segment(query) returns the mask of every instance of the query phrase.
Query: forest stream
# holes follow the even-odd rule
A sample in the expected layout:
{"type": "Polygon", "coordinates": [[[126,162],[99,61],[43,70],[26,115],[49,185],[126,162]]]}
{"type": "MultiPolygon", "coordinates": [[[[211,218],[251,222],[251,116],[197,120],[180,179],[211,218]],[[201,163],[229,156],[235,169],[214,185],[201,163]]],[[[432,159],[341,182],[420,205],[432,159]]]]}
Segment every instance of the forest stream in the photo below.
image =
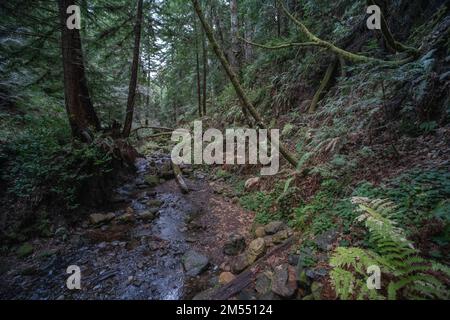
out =
{"type": "Polygon", "coordinates": [[[0,1],[0,300],[176,300],[184,306],[178,314],[187,315],[185,300],[230,301],[229,315],[264,315],[245,303],[231,306],[235,300],[269,301],[280,300],[450,300],[450,0],[341,0],[331,1],[253,0],[167,1],[143,0],[71,0],[41,1],[0,1]]]}
{"type": "Polygon", "coordinates": [[[208,280],[219,267],[210,261],[220,261],[221,252],[216,250],[216,259],[211,259],[196,251],[194,243],[204,249],[202,242],[208,243],[216,231],[213,226],[209,236],[205,224],[199,221],[205,213],[211,197],[211,190],[204,174],[197,172],[193,173],[190,168],[183,168],[192,175],[186,182],[191,192],[187,194],[182,193],[175,180],[171,178],[154,188],[147,183],[149,173],[164,169],[171,162],[168,156],[159,154],[151,157],[138,159],[136,163],[137,173],[115,191],[113,214],[106,212],[90,216],[102,221],[95,223],[86,221],[81,226],[72,230],[60,229],[58,239],[40,239],[33,245],[39,248],[34,255],[38,259],[16,260],[12,257],[7,265],[20,264],[3,276],[1,290],[2,297],[25,299],[166,299],[175,300],[191,296],[202,288],[196,288],[201,281],[187,281],[201,274],[208,280]],[[66,268],[71,265],[79,266],[81,270],[81,290],[68,291],[66,281],[70,275],[66,274],[66,268]]]}

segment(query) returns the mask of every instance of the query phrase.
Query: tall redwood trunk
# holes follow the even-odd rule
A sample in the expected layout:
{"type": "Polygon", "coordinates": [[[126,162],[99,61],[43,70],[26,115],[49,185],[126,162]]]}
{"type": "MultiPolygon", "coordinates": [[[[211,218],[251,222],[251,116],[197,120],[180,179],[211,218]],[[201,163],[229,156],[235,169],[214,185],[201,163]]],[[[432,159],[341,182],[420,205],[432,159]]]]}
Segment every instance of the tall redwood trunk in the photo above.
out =
{"type": "MultiPolygon", "coordinates": [[[[150,116],[151,118],[151,105],[152,83],[151,73],[152,71],[152,44],[155,38],[155,35],[152,16],[150,14],[148,24],[148,31],[149,33],[147,45],[147,72],[146,76],[148,81],[147,84],[147,89],[146,112],[146,118],[145,123],[148,127],[149,121],[150,116]]],[[[151,9],[153,6],[154,0],[148,0],[149,6],[151,9]]]]}
{"type": "Polygon", "coordinates": [[[64,81],[65,103],[73,136],[86,140],[90,140],[89,128],[100,130],[100,122],[94,109],[91,101],[86,78],[80,34],[79,29],[68,29],[66,23],[69,16],[66,11],[68,7],[75,4],[75,0],[58,0],[60,19],[63,68],[64,70],[64,81]]]}
{"type": "Polygon", "coordinates": [[[143,11],[143,0],[138,0],[137,12],[137,16],[134,30],[135,34],[134,48],[133,53],[133,59],[131,71],[131,76],[130,80],[128,98],[127,103],[126,116],[122,135],[127,138],[130,134],[133,120],[134,108],[136,96],[137,78],[138,74],[140,51],[140,47],[141,31],[143,11]]]}

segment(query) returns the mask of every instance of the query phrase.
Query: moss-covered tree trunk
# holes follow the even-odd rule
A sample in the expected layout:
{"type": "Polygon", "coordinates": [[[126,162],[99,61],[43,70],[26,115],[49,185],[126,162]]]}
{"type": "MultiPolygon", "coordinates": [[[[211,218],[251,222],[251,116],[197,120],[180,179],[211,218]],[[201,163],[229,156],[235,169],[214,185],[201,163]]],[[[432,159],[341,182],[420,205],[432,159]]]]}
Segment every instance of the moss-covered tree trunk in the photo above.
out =
{"type": "Polygon", "coordinates": [[[308,40],[315,45],[325,48],[329,51],[341,57],[346,60],[350,61],[354,63],[373,63],[389,65],[394,66],[398,66],[405,63],[409,62],[415,59],[415,55],[409,57],[402,60],[388,61],[353,53],[345,50],[337,46],[330,42],[323,40],[315,35],[299,20],[289,11],[281,0],[277,0],[279,4],[282,8],[285,13],[289,18],[301,31],[308,40]]]}
{"type": "MultiPolygon", "coordinates": [[[[401,43],[396,40],[391,32],[387,22],[385,16],[382,11],[381,16],[381,32],[386,42],[386,44],[392,51],[397,52],[408,52],[414,55],[418,54],[418,50],[414,48],[410,47],[407,46],[401,43]]],[[[369,5],[380,5],[374,0],[369,0],[367,1],[369,5]]]]}

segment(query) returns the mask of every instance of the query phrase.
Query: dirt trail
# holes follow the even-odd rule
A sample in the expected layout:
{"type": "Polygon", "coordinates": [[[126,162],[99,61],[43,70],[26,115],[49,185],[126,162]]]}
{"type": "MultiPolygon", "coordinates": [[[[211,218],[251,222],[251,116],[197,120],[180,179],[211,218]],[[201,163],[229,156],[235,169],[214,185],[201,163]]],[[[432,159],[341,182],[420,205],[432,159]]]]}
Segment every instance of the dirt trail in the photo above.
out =
{"type": "Polygon", "coordinates": [[[214,192],[206,178],[206,174],[187,169],[189,176],[186,180],[191,193],[183,195],[175,182],[172,178],[152,189],[145,181],[147,176],[167,165],[170,160],[163,154],[139,160],[137,162],[138,173],[116,191],[113,220],[98,226],[86,222],[73,229],[60,230],[54,237],[47,239],[35,239],[31,242],[34,249],[33,254],[25,258],[19,258],[13,253],[1,258],[0,287],[0,298],[5,299],[180,299],[191,296],[202,290],[215,279],[220,271],[218,266],[227,259],[222,252],[223,245],[230,235],[237,232],[248,236],[253,217],[252,213],[243,210],[231,200],[214,192]],[[206,256],[210,262],[207,271],[193,281],[189,281],[183,265],[183,256],[192,249],[206,256]],[[66,281],[69,276],[65,271],[69,265],[78,265],[81,269],[81,290],[67,290],[66,281]],[[144,219],[149,212],[155,215],[155,219],[144,219]]]}

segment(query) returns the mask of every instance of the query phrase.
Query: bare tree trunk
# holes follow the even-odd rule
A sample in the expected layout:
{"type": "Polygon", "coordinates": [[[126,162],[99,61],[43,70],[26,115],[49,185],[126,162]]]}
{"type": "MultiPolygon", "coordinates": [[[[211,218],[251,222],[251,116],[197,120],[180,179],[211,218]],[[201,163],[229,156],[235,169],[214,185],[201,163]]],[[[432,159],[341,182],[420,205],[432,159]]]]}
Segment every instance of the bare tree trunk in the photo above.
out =
{"type": "Polygon", "coordinates": [[[178,117],[177,102],[178,101],[174,101],[173,104],[173,121],[174,125],[176,125],[178,117]]]}
{"type": "Polygon", "coordinates": [[[238,9],[237,0],[230,0],[231,27],[231,48],[230,63],[235,73],[239,73],[240,63],[239,64],[240,54],[240,46],[238,36],[239,30],[238,13],[238,9]]]}
{"type": "Polygon", "coordinates": [[[199,117],[202,117],[203,113],[202,108],[202,91],[200,69],[200,63],[199,50],[198,37],[199,39],[197,24],[196,20],[194,20],[195,37],[196,51],[196,71],[197,89],[198,105],[198,109],[199,117]]]}
{"type": "MultiPolygon", "coordinates": [[[[234,73],[239,76],[240,72],[240,68],[241,50],[239,39],[239,28],[238,11],[238,7],[237,0],[230,0],[230,5],[231,27],[230,31],[231,37],[231,51],[229,59],[229,62],[234,73]]],[[[243,110],[243,115],[247,122],[251,122],[248,115],[248,111],[245,107],[243,110]]]]}
{"type": "Polygon", "coordinates": [[[139,66],[140,46],[141,30],[143,10],[143,0],[138,0],[137,13],[135,28],[134,27],[135,37],[133,55],[133,59],[131,71],[131,76],[130,80],[128,97],[126,115],[123,132],[123,136],[127,137],[130,135],[133,119],[135,100],[136,96],[137,78],[139,66]]]}
{"type": "MultiPolygon", "coordinates": [[[[151,116],[151,106],[152,84],[152,80],[151,76],[152,68],[152,44],[155,39],[155,34],[153,24],[154,23],[151,15],[150,14],[148,24],[148,30],[149,34],[147,44],[147,72],[146,77],[148,78],[147,89],[146,113],[146,118],[145,122],[147,126],[149,123],[149,119],[151,116]]],[[[154,0],[148,0],[150,11],[153,4],[154,0]]]]}
{"type": "MultiPolygon", "coordinates": [[[[253,46],[245,42],[243,47],[244,49],[244,54],[245,62],[248,63],[250,62],[253,56],[253,46]]],[[[246,39],[252,39],[253,37],[253,32],[250,24],[245,24],[244,33],[246,39]]]]}
{"type": "Polygon", "coordinates": [[[281,29],[281,11],[279,6],[277,0],[274,0],[274,4],[276,13],[275,13],[277,25],[277,36],[280,37],[281,37],[282,30],[281,29]]]}
{"type": "Polygon", "coordinates": [[[152,67],[151,56],[152,58],[151,51],[151,42],[149,39],[147,49],[148,50],[147,55],[147,72],[143,72],[147,78],[147,86],[146,107],[146,113],[145,111],[146,117],[146,121],[148,124],[148,120],[150,116],[151,100],[150,98],[152,89],[151,88],[152,82],[151,75],[152,67]]]}
{"type": "MultiPolygon", "coordinates": [[[[212,14],[213,23],[216,29],[216,32],[220,42],[221,46],[225,46],[225,38],[223,32],[222,24],[221,22],[220,13],[217,9],[215,1],[211,2],[212,14]]],[[[230,61],[229,55],[230,57],[230,55],[229,51],[226,51],[225,54],[228,61],[230,61]]]]}
{"type": "Polygon", "coordinates": [[[208,54],[206,42],[206,37],[204,33],[203,32],[202,39],[202,43],[203,63],[203,97],[202,114],[205,115],[207,114],[207,86],[208,66],[208,54]]]}
{"type": "Polygon", "coordinates": [[[68,16],[66,11],[68,7],[75,4],[75,0],[58,0],[61,26],[62,60],[63,58],[64,80],[65,104],[73,136],[78,137],[86,141],[90,141],[89,127],[98,130],[101,128],[100,123],[91,101],[87,83],[83,58],[82,46],[80,36],[80,32],[77,28],[71,30],[67,28],[66,23],[68,16]]]}
{"type": "MultiPolygon", "coordinates": [[[[288,17],[286,15],[282,14],[282,10],[279,4],[277,2],[277,9],[279,10],[280,14],[281,23],[282,27],[281,34],[282,36],[287,37],[289,36],[289,25],[290,21],[288,17]]],[[[292,0],[288,0],[286,1],[288,9],[289,8],[292,9],[292,0]]],[[[298,2],[294,0],[294,4],[296,4],[298,2]]]]}
{"type": "MultiPolygon", "coordinates": [[[[85,19],[87,20],[89,12],[88,8],[88,4],[87,0],[81,0],[81,9],[83,13],[85,19]]],[[[83,36],[85,37],[87,33],[87,24],[85,21],[83,24],[82,22],[82,26],[83,36]]]]}
{"type": "Polygon", "coordinates": [[[150,97],[151,93],[151,56],[149,52],[148,57],[148,71],[146,75],[147,77],[147,89],[146,104],[146,108],[145,117],[146,117],[145,121],[148,126],[150,115],[151,101],[150,97]]]}

